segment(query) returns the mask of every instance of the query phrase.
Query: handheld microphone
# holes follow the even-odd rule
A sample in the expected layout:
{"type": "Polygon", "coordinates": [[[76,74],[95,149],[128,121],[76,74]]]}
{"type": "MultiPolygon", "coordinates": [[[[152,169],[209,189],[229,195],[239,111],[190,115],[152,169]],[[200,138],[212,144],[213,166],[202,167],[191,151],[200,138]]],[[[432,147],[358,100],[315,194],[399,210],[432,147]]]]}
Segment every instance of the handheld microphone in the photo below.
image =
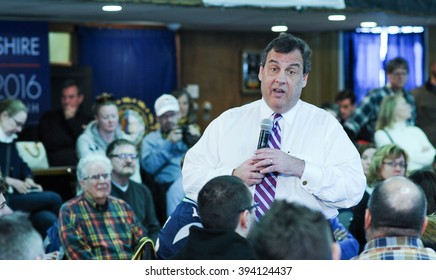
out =
{"type": "Polygon", "coordinates": [[[260,125],[261,129],[260,133],[259,138],[257,149],[268,147],[268,141],[273,125],[273,121],[267,118],[262,120],[260,125]]]}

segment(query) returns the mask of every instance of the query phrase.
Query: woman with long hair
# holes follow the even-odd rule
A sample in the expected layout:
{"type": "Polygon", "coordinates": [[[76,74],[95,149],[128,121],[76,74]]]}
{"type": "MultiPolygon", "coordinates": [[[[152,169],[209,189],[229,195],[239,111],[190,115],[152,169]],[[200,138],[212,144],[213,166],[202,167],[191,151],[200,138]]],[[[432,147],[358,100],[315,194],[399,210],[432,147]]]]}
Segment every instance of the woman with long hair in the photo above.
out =
{"type": "Polygon", "coordinates": [[[22,101],[14,99],[5,99],[0,102],[0,168],[2,176],[9,186],[6,196],[9,207],[13,210],[21,210],[30,214],[30,220],[41,236],[45,238],[47,229],[57,220],[58,212],[62,202],[60,195],[51,191],[43,191],[42,186],[36,183],[33,179],[33,173],[29,167],[20,156],[15,145],[15,140],[24,127],[28,115],[27,108],[22,101]]]}
{"type": "Polygon", "coordinates": [[[377,147],[389,144],[396,144],[406,151],[408,158],[408,167],[409,171],[412,171],[424,168],[430,169],[436,153],[436,150],[430,142],[425,133],[417,126],[408,125],[406,121],[411,117],[411,108],[402,95],[395,95],[393,96],[389,96],[384,99],[381,105],[380,111],[376,125],[376,131],[374,135],[375,143],[377,147]]]}

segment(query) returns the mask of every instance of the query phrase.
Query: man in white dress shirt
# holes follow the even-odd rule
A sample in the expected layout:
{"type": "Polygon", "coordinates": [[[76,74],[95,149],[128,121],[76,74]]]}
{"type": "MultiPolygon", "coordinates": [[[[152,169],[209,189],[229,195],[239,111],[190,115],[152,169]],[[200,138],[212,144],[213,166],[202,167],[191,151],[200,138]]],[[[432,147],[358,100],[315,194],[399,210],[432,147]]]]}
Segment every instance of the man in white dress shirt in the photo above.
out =
{"type": "Polygon", "coordinates": [[[202,186],[211,178],[222,175],[235,175],[243,180],[254,194],[256,187],[269,172],[278,173],[274,199],[285,199],[289,201],[297,201],[311,208],[321,210],[328,220],[338,215],[337,208],[347,208],[359,203],[365,189],[366,181],[358,152],[337,120],[327,112],[312,105],[300,100],[302,89],[306,86],[311,65],[311,50],[305,41],[290,34],[282,33],[268,44],[263,52],[258,77],[261,82],[262,99],[246,105],[228,110],[211,122],[199,142],[187,152],[183,167],[183,186],[188,197],[195,200],[202,186]],[[272,119],[274,114],[282,114],[279,123],[281,131],[281,149],[264,148],[257,149],[261,121],[266,118],[272,119]]]}

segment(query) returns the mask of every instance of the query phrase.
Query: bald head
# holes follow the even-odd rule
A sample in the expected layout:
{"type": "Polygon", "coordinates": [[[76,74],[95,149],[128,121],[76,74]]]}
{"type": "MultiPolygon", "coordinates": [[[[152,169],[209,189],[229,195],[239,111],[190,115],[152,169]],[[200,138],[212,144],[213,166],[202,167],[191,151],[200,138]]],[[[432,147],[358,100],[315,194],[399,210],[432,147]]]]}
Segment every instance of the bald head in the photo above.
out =
{"type": "Polygon", "coordinates": [[[419,236],[423,228],[426,214],[426,199],[422,189],[405,177],[393,177],[383,182],[380,186],[375,188],[368,203],[368,210],[371,216],[370,226],[372,231],[379,230],[383,231],[385,236],[397,236],[410,235],[419,236]]]}

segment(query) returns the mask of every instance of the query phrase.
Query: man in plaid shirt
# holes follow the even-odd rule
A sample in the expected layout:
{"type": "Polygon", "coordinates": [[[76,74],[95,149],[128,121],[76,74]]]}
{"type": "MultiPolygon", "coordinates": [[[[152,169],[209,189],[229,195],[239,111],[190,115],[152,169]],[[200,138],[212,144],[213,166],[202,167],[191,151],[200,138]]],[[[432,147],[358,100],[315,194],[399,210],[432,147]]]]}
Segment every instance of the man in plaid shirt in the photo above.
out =
{"type": "Polygon", "coordinates": [[[62,245],[68,259],[94,259],[98,260],[107,259],[113,259],[118,260],[131,258],[136,246],[143,235],[143,230],[139,221],[130,206],[125,202],[109,195],[111,191],[111,174],[112,168],[110,160],[102,155],[93,155],[86,156],[80,160],[77,167],[77,177],[83,189],[83,193],[65,203],[60,209],[59,224],[59,234],[62,245]]]}
{"type": "Polygon", "coordinates": [[[376,187],[370,197],[365,215],[365,230],[368,242],[366,244],[362,253],[353,259],[366,260],[436,260],[436,254],[434,250],[430,248],[424,247],[421,237],[427,225],[428,221],[426,214],[427,204],[426,198],[422,189],[406,178],[397,176],[384,181],[380,186],[376,187]]]}
{"type": "Polygon", "coordinates": [[[373,142],[373,136],[375,132],[375,126],[378,116],[381,103],[384,97],[399,94],[403,95],[406,100],[410,105],[412,110],[412,115],[407,124],[413,125],[415,124],[416,114],[414,98],[410,91],[403,88],[408,79],[409,69],[407,61],[399,57],[389,61],[386,70],[389,82],[386,86],[372,90],[366,95],[354,113],[344,124],[344,128],[351,140],[363,140],[367,142],[373,142]]]}

